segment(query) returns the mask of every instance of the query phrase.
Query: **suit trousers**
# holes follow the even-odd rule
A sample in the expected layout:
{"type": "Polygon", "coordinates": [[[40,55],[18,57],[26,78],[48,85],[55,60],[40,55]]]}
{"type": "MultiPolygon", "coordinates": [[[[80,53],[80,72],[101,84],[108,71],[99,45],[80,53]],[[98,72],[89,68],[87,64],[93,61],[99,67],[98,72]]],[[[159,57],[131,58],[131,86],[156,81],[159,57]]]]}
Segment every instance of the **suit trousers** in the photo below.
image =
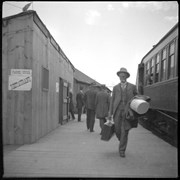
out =
{"type": "Polygon", "coordinates": [[[72,119],[75,119],[74,111],[72,110],[68,111],[70,112],[72,119]]]}
{"type": "Polygon", "coordinates": [[[106,118],[99,118],[99,123],[101,130],[100,135],[102,132],[102,128],[103,128],[105,121],[106,123],[106,118]]]}
{"type": "Polygon", "coordinates": [[[127,146],[128,140],[128,138],[129,130],[125,130],[124,122],[123,120],[121,127],[121,133],[120,138],[119,151],[121,152],[125,152],[127,146]]]}
{"type": "Polygon", "coordinates": [[[103,128],[105,121],[106,123],[106,118],[99,118],[99,123],[101,130],[103,128]]]}
{"type": "Polygon", "coordinates": [[[86,120],[87,125],[87,129],[90,129],[90,132],[92,132],[94,128],[95,118],[95,110],[89,109],[87,109],[87,122],[86,120]]]}
{"type": "Polygon", "coordinates": [[[114,123],[115,123],[115,133],[117,137],[120,142],[119,147],[119,151],[121,152],[125,152],[127,146],[128,140],[129,128],[126,128],[127,124],[126,122],[125,124],[125,120],[124,109],[118,109],[120,110],[116,113],[118,113],[117,115],[118,117],[114,123]]]}
{"type": "Polygon", "coordinates": [[[78,121],[81,121],[82,109],[83,108],[78,108],[78,121]]]}

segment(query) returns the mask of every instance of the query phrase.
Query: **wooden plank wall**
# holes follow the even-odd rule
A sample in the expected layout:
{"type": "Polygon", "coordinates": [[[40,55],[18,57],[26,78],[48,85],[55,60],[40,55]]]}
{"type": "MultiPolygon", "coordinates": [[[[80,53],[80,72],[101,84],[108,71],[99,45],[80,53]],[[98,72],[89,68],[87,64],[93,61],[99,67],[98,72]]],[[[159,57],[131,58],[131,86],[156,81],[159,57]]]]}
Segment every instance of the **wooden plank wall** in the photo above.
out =
{"type": "MultiPolygon", "coordinates": [[[[24,142],[22,143],[31,143],[32,141],[31,135],[32,127],[32,90],[30,91],[24,91],[24,100],[25,104],[24,108],[24,132],[23,134],[24,138],[24,142]]],[[[33,73],[32,62],[33,56],[32,39],[33,32],[32,25],[32,16],[28,16],[26,20],[25,20],[29,30],[25,32],[24,37],[25,48],[24,51],[24,69],[32,69],[32,75],[33,73]]],[[[32,85],[33,87],[33,84],[32,85]]]]}
{"type": "Polygon", "coordinates": [[[59,126],[59,94],[56,90],[56,83],[59,83],[59,77],[66,80],[73,85],[73,71],[72,67],[58,51],[54,47],[51,42],[51,36],[46,37],[35,23],[34,23],[32,14],[27,14],[27,15],[11,19],[8,24],[4,24],[3,31],[3,107],[3,144],[19,144],[32,143],[45,135],[54,129],[59,126]],[[32,69],[32,91],[8,91],[8,77],[11,69],[32,69]],[[49,91],[42,91],[42,67],[49,69],[49,91]]]}
{"type": "Polygon", "coordinates": [[[47,39],[42,33],[38,27],[36,27],[33,23],[33,30],[34,28],[33,37],[33,86],[32,93],[33,91],[32,98],[32,107],[33,105],[32,114],[32,119],[33,123],[32,134],[34,134],[33,139],[34,141],[46,134],[46,122],[48,117],[47,116],[47,103],[48,91],[42,91],[42,68],[44,67],[48,69],[48,65],[46,59],[46,51],[47,39]]]}
{"type": "Polygon", "coordinates": [[[8,77],[10,74],[11,69],[31,69],[31,61],[25,58],[27,57],[26,53],[28,48],[28,52],[31,53],[29,48],[26,47],[27,43],[26,35],[30,30],[28,24],[31,21],[27,21],[27,17],[19,17],[14,20],[9,20],[7,24],[3,28],[3,86],[3,140],[4,144],[22,144],[30,140],[31,116],[31,91],[8,91],[8,77]]]}
{"type": "Polygon", "coordinates": [[[32,114],[33,126],[32,130],[37,129],[31,133],[34,134],[33,141],[38,139],[51,131],[59,126],[59,93],[56,92],[56,83],[59,83],[59,78],[65,79],[73,85],[73,72],[72,68],[69,64],[55,48],[51,42],[50,36],[46,37],[44,33],[40,30],[38,25],[35,22],[33,26],[34,31],[33,36],[33,73],[34,73],[33,78],[33,93],[32,106],[37,108],[33,108],[32,114]],[[41,85],[42,81],[42,75],[41,71],[43,66],[49,70],[49,91],[42,91],[41,85]]]}

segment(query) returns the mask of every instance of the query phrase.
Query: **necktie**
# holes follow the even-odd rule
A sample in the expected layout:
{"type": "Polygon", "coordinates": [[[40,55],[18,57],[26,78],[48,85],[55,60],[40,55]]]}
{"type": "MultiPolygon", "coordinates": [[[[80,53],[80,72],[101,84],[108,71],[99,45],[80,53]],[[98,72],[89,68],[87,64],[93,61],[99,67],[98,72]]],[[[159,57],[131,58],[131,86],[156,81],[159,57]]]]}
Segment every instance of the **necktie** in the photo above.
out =
{"type": "Polygon", "coordinates": [[[124,83],[125,84],[121,84],[122,89],[124,90],[126,88],[126,84],[124,83]]]}

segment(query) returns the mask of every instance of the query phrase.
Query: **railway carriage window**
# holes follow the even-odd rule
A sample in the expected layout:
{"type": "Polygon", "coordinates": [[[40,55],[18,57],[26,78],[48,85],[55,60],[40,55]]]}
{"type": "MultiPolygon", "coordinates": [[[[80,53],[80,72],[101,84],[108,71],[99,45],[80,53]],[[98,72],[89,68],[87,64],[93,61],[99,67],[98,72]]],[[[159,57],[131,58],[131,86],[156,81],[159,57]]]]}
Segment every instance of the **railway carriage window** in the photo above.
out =
{"type": "Polygon", "coordinates": [[[155,68],[155,82],[158,82],[159,80],[159,55],[158,53],[156,57],[155,68]]]}
{"type": "Polygon", "coordinates": [[[150,74],[149,63],[148,61],[147,63],[146,74],[150,74]]]}
{"type": "Polygon", "coordinates": [[[149,76],[148,74],[148,83],[150,86],[153,82],[153,75],[152,72],[149,76]]]}
{"type": "Polygon", "coordinates": [[[167,58],[166,53],[167,55],[166,51],[167,52],[165,48],[162,52],[162,56],[161,65],[161,81],[165,80],[166,64],[166,56],[167,58]]]}
{"type": "Polygon", "coordinates": [[[150,74],[149,61],[146,63],[146,74],[145,75],[146,79],[145,77],[146,81],[145,84],[148,85],[149,83],[148,84],[150,74]]]}
{"type": "Polygon", "coordinates": [[[151,74],[150,79],[150,84],[154,83],[153,82],[154,68],[154,57],[150,62],[150,76],[151,74]]]}
{"type": "Polygon", "coordinates": [[[175,68],[175,45],[174,41],[171,45],[170,43],[169,50],[169,55],[168,70],[168,79],[171,78],[175,77],[174,76],[175,68]]]}

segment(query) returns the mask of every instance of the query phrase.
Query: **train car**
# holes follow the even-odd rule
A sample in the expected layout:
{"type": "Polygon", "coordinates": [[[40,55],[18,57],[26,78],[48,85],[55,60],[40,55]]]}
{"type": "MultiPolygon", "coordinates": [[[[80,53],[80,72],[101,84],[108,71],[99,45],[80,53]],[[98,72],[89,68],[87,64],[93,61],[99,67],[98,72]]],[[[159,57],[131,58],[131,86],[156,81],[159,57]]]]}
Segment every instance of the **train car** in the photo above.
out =
{"type": "Polygon", "coordinates": [[[177,118],[178,112],[178,22],[166,35],[162,37],[158,43],[142,58],[141,62],[138,66],[137,81],[137,87],[140,94],[146,95],[151,98],[150,104],[150,108],[147,114],[142,118],[140,118],[140,123],[146,128],[150,130],[155,133],[161,137],[166,141],[175,146],[177,146],[177,130],[178,116],[177,118]]]}

